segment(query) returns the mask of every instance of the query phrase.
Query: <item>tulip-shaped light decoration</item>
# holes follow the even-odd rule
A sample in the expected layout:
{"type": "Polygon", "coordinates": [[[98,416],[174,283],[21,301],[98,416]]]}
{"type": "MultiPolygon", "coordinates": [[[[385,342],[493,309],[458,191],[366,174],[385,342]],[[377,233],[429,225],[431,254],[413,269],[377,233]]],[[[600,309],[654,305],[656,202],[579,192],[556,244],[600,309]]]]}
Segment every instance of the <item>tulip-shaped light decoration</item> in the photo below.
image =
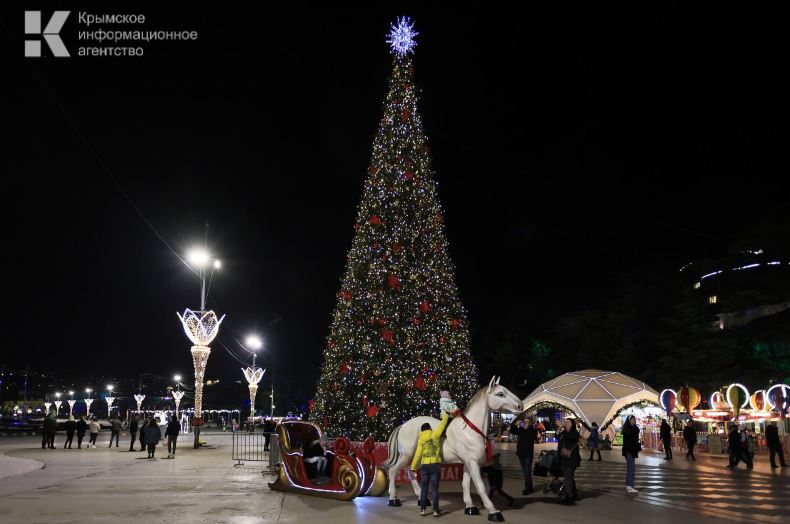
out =
{"type": "Polygon", "coordinates": [[[86,415],[89,416],[90,414],[90,408],[93,401],[93,399],[87,398],[83,400],[86,404],[86,415]]]}
{"type": "Polygon", "coordinates": [[[62,404],[62,401],[58,400],[57,399],[54,403],[56,407],[56,417],[59,417],[59,409],[62,404]]]}
{"type": "Polygon", "coordinates": [[[185,393],[186,392],[177,390],[172,392],[173,397],[175,401],[176,413],[176,417],[178,417],[179,413],[179,407],[181,400],[185,394],[185,393]]]}
{"type": "Polygon", "coordinates": [[[73,408],[76,402],[76,400],[71,399],[67,401],[69,405],[69,416],[72,416],[73,414],[73,408]]]}
{"type": "Polygon", "coordinates": [[[50,410],[50,406],[52,405],[52,402],[46,402],[44,403],[46,410],[46,415],[48,415],[50,410]]]}
{"type": "Polygon", "coordinates": [[[243,373],[248,383],[250,398],[250,418],[254,420],[255,407],[255,400],[259,382],[260,382],[265,372],[265,369],[254,367],[249,367],[245,368],[242,368],[243,373]]]}
{"type": "Polygon", "coordinates": [[[116,398],[117,397],[107,396],[105,399],[107,403],[108,409],[108,419],[111,415],[111,412],[112,406],[116,398]]]}
{"type": "Polygon", "coordinates": [[[145,395],[141,394],[137,394],[133,396],[137,404],[137,411],[140,412],[141,410],[142,403],[145,399],[145,395]]]}
{"type": "Polygon", "coordinates": [[[197,419],[202,417],[202,395],[204,375],[210,352],[209,344],[216,337],[220,325],[225,315],[218,319],[214,311],[194,312],[189,309],[185,309],[184,314],[179,316],[186,335],[194,345],[191,349],[195,374],[194,415],[197,419]]]}

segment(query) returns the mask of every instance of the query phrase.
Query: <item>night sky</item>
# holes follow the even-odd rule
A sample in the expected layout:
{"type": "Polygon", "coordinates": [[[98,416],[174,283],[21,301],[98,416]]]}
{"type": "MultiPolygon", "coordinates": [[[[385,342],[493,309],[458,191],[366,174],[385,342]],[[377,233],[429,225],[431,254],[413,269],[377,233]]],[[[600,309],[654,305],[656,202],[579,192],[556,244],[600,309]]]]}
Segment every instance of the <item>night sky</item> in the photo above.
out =
{"type": "MultiPolygon", "coordinates": [[[[701,9],[623,6],[514,12],[504,6],[453,10],[401,6],[376,10],[340,9],[248,12],[239,5],[196,4],[180,9],[137,8],[129,3],[113,12],[144,13],[153,28],[197,30],[197,42],[147,43],[143,58],[22,58],[22,10],[2,10],[6,140],[3,153],[4,297],[12,317],[5,327],[1,363],[134,376],[141,372],[189,375],[193,364],[175,311],[199,307],[199,283],[154,231],[180,255],[201,239],[208,220],[210,248],[225,264],[212,283],[208,306],[228,315],[210,360],[207,377],[240,375],[239,364],[221,346],[242,354],[233,339],[255,330],[265,338],[264,365],[276,354],[278,372],[310,386],[315,383],[379,119],[392,60],[384,37],[396,15],[410,15],[419,32],[415,63],[421,110],[432,153],[459,289],[474,332],[497,332],[514,309],[529,305],[546,324],[595,300],[618,276],[638,267],[679,267],[690,260],[723,255],[733,240],[768,213],[786,213],[790,203],[786,189],[788,128],[787,12],[771,3],[701,9]]],[[[68,48],[75,50],[76,11],[111,12],[74,3],[59,8],[73,11],[62,33],[68,48]]]]}

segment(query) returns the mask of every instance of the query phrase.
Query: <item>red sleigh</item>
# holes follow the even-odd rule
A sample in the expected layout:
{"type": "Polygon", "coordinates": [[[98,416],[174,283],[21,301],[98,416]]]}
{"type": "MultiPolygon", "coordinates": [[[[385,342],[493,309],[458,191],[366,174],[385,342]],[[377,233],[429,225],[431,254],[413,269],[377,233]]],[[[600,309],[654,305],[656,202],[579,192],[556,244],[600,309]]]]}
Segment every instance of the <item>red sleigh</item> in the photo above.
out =
{"type": "Polygon", "coordinates": [[[321,432],[318,426],[312,423],[303,421],[286,421],[277,426],[281,460],[276,466],[276,480],[268,484],[271,489],[279,491],[298,493],[338,500],[350,500],[362,494],[379,495],[386,491],[386,478],[382,470],[377,466],[373,457],[373,441],[364,445],[362,453],[352,454],[349,440],[345,437],[340,437],[335,440],[332,450],[327,450],[326,455],[331,473],[328,483],[317,484],[310,478],[304,459],[304,452],[313,442],[321,437],[321,432]]]}

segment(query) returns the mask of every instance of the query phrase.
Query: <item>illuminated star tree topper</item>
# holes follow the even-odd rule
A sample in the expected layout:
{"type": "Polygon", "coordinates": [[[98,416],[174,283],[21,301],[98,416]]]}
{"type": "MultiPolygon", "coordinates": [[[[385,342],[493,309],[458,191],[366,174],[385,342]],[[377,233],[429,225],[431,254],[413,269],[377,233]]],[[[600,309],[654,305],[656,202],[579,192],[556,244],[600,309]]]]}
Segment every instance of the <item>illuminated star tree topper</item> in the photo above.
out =
{"type": "Polygon", "coordinates": [[[390,44],[392,52],[399,56],[403,56],[412,53],[417,44],[414,38],[419,34],[414,28],[414,22],[408,17],[398,17],[397,24],[392,23],[389,38],[385,41],[390,44]]]}

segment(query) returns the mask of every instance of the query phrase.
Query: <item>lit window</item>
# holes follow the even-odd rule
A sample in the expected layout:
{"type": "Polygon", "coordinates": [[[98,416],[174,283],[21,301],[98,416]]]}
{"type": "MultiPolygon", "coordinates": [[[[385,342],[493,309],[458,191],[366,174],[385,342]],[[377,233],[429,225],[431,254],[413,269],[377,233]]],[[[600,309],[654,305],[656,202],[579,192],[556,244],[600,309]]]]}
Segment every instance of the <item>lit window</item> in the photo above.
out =
{"type": "Polygon", "coordinates": [[[716,304],[717,302],[717,296],[715,295],[711,296],[709,296],[709,304],[716,304]]]}
{"type": "Polygon", "coordinates": [[[700,289],[701,285],[701,282],[697,281],[699,282],[695,282],[693,287],[695,288],[693,289],[700,289]]]}

